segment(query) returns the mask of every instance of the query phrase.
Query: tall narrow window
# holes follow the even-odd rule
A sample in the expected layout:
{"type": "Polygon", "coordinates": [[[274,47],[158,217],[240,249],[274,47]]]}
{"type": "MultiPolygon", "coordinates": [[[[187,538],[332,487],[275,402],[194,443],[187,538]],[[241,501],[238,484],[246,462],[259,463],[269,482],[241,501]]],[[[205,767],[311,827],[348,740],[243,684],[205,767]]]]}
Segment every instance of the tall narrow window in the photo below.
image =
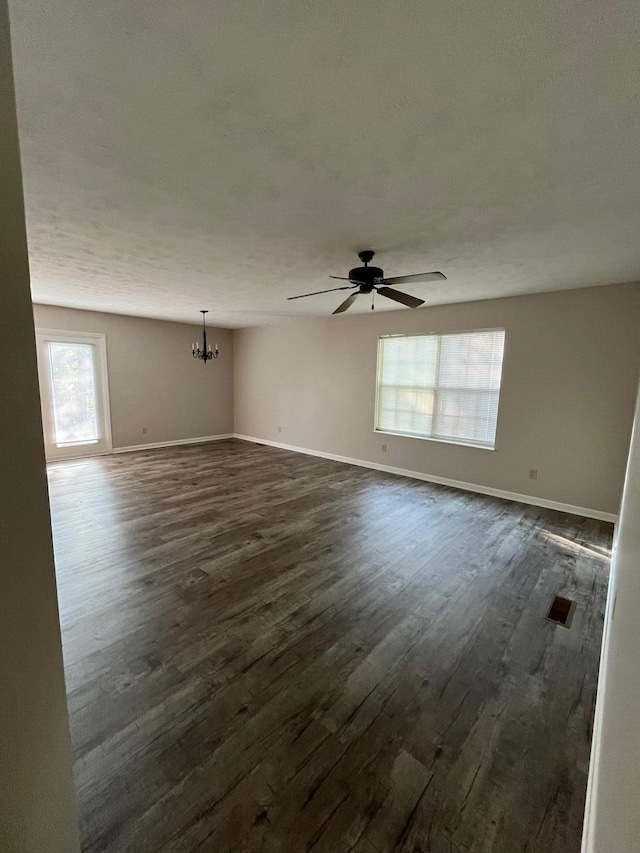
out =
{"type": "Polygon", "coordinates": [[[433,335],[383,337],[379,342],[377,381],[376,430],[458,443],[493,449],[495,443],[505,330],[492,330],[433,335]]]}
{"type": "Polygon", "coordinates": [[[44,442],[47,460],[65,459],[107,453],[112,449],[111,437],[105,335],[97,333],[83,333],[37,329],[37,347],[44,442]]]}

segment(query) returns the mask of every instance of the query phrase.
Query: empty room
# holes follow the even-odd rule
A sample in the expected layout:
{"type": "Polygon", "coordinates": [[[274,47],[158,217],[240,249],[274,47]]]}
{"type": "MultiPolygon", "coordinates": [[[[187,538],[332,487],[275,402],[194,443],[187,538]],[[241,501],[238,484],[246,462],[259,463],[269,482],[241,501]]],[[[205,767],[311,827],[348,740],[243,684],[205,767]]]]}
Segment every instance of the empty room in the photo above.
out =
{"type": "Polygon", "coordinates": [[[81,3],[70,0],[0,0],[0,265],[1,379],[0,850],[18,853],[640,853],[640,633],[640,283],[639,8],[630,2],[592,3],[293,2],[81,3]]]}

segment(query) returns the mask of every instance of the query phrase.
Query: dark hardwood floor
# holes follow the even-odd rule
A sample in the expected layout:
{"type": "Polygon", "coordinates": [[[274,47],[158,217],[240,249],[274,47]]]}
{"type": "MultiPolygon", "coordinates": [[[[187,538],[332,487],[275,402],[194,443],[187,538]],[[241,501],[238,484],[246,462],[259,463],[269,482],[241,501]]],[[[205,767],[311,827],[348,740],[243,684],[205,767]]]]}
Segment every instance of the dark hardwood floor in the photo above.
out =
{"type": "Polygon", "coordinates": [[[264,851],[268,853],[449,853],[463,851],[574,853],[579,851],[612,528],[608,524],[392,476],[279,450],[233,440],[50,465],[50,487],[75,767],[84,851],[216,851],[264,851]],[[544,619],[551,597],[560,591],[578,603],[570,630],[544,619]]]}

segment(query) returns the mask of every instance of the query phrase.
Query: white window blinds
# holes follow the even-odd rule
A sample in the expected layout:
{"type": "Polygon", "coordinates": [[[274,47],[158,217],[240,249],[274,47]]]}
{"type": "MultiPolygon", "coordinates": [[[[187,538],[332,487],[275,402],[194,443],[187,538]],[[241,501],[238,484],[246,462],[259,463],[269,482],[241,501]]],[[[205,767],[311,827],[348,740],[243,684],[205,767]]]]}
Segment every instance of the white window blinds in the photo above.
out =
{"type": "Polygon", "coordinates": [[[489,448],[495,447],[495,439],[505,334],[503,330],[493,330],[434,335],[384,337],[379,342],[377,385],[376,430],[425,437],[489,448]]]}

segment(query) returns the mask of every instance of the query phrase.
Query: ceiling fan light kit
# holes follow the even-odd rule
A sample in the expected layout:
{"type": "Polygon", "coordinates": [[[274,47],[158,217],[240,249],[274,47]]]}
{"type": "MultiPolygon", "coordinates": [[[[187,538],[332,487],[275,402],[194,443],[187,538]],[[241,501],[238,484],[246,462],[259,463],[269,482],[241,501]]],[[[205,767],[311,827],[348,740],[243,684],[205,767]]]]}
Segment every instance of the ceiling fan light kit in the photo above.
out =
{"type": "Polygon", "coordinates": [[[325,290],[289,297],[290,300],[332,292],[350,290],[354,291],[340,304],[333,314],[343,313],[353,304],[358,296],[371,294],[372,300],[371,308],[374,308],[373,299],[376,293],[411,308],[416,308],[424,304],[424,300],[419,299],[408,294],[392,289],[395,284],[405,284],[442,280],[446,280],[446,276],[438,271],[389,278],[385,279],[383,269],[369,265],[375,254],[372,250],[364,250],[359,253],[359,257],[364,266],[351,269],[347,277],[330,276],[330,278],[349,282],[349,284],[325,290]]]}

